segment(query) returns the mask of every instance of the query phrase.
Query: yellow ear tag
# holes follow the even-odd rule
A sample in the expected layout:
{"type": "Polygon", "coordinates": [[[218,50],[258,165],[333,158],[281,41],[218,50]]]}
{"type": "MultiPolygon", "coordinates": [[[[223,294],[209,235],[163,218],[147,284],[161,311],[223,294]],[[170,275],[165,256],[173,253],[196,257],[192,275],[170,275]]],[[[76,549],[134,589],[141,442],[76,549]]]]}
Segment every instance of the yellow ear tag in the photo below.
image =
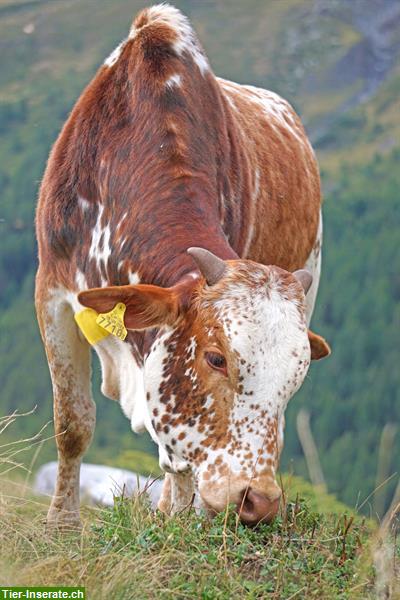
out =
{"type": "Polygon", "coordinates": [[[96,323],[104,330],[122,340],[125,340],[128,332],[124,324],[124,314],[126,309],[126,305],[120,301],[109,313],[100,313],[96,319],[96,323]]]}
{"type": "Polygon", "coordinates": [[[79,312],[74,315],[75,320],[88,342],[92,345],[97,343],[111,334],[102,328],[95,322],[98,317],[98,313],[94,310],[90,308],[86,308],[79,312]]]}

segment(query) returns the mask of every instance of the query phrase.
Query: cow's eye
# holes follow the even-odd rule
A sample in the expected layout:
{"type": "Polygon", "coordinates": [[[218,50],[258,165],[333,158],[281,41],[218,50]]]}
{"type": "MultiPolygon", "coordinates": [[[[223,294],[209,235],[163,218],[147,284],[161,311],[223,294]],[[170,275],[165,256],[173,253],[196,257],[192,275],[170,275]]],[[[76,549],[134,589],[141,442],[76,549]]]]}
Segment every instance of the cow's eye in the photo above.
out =
{"type": "Polygon", "coordinates": [[[223,372],[225,375],[227,370],[225,357],[221,354],[216,352],[206,352],[205,355],[206,360],[209,366],[214,369],[223,372]]]}

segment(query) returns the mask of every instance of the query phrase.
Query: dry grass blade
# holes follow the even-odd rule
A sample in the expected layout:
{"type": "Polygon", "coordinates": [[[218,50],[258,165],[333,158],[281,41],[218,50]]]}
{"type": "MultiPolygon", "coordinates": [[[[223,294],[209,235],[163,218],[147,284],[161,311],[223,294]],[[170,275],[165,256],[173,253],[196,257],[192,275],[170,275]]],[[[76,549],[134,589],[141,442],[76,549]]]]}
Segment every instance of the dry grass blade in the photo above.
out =
{"type": "Polygon", "coordinates": [[[305,457],[310,478],[314,486],[318,487],[321,491],[326,492],[326,485],[320,461],[318,452],[311,429],[310,422],[310,416],[307,410],[301,409],[297,416],[296,425],[299,438],[303,451],[305,457]]]}
{"type": "Polygon", "coordinates": [[[378,454],[378,462],[376,478],[375,492],[373,500],[373,509],[374,513],[378,518],[383,516],[386,494],[386,489],[380,486],[381,483],[387,480],[389,476],[390,466],[392,460],[394,443],[397,430],[397,426],[392,423],[387,423],[383,428],[381,436],[378,454]]]}

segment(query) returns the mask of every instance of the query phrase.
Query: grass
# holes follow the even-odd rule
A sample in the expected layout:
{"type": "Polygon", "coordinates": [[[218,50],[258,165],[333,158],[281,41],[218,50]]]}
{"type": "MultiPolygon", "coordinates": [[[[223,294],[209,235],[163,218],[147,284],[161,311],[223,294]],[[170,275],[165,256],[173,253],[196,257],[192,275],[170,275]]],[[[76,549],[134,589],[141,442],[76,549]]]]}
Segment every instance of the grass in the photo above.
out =
{"type": "MultiPolygon", "coordinates": [[[[273,524],[250,529],[240,524],[234,512],[228,510],[211,521],[189,510],[171,519],[158,512],[153,513],[143,497],[131,499],[116,498],[114,507],[105,509],[83,507],[83,529],[81,533],[48,535],[44,527],[46,502],[31,495],[23,484],[3,480],[0,498],[0,584],[5,585],[79,585],[87,587],[88,598],[122,599],[127,598],[199,598],[203,599],[266,598],[282,599],[297,598],[375,598],[375,571],[373,565],[377,550],[373,525],[348,511],[339,515],[317,512],[311,508],[313,500],[296,497],[288,490],[279,516],[273,524]]],[[[394,549],[391,545],[384,548],[386,570],[394,549]]]]}
{"type": "MultiPolygon", "coordinates": [[[[373,521],[363,518],[328,494],[299,478],[287,475],[282,478],[283,497],[279,515],[271,525],[262,524],[253,529],[243,526],[234,511],[229,508],[212,520],[189,509],[171,518],[151,509],[144,494],[132,498],[116,497],[112,508],[82,507],[83,531],[49,534],[44,526],[49,501],[43,497],[35,497],[29,486],[29,473],[36,455],[35,451],[28,469],[20,461],[20,450],[25,446],[35,448],[38,436],[10,444],[0,444],[0,586],[85,586],[88,598],[127,599],[180,599],[199,598],[203,600],[257,599],[328,598],[341,599],[394,598],[391,593],[400,593],[399,576],[400,546],[396,541],[393,523],[396,507],[379,529],[373,521]]],[[[0,435],[24,415],[15,414],[0,419],[0,435]]]]}

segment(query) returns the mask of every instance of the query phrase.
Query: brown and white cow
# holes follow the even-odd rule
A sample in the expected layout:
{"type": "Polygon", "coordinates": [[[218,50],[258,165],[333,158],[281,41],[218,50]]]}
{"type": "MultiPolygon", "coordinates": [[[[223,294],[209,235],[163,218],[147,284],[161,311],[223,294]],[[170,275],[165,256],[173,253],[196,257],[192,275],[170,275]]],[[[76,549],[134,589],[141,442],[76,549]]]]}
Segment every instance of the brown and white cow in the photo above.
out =
{"type": "Polygon", "coordinates": [[[112,335],[87,336],[101,359],[104,395],[119,401],[135,432],[147,428],[159,448],[161,466],[168,472],[159,508],[172,514],[188,504],[195,489],[203,505],[212,512],[222,511],[229,501],[236,504],[244,522],[251,524],[274,517],[278,509],[280,493],[275,477],[283,441],[284,409],[305,378],[311,358],[325,357],[330,351],[324,340],[308,330],[319,280],[322,225],[320,213],[320,182],[315,158],[299,119],[288,103],[273,93],[216,78],[186,18],[174,8],[165,4],[143,10],[135,19],[128,36],[109,57],[78,100],[51,153],[41,187],[37,218],[40,264],[37,276],[36,308],[52,377],[59,466],[57,484],[47,523],[62,526],[79,522],[79,472],[81,459],[92,438],[96,411],[91,395],[90,345],[73,318],[88,306],[91,316],[111,311],[116,305],[125,307],[124,323],[129,332],[125,342],[112,335]]]}

